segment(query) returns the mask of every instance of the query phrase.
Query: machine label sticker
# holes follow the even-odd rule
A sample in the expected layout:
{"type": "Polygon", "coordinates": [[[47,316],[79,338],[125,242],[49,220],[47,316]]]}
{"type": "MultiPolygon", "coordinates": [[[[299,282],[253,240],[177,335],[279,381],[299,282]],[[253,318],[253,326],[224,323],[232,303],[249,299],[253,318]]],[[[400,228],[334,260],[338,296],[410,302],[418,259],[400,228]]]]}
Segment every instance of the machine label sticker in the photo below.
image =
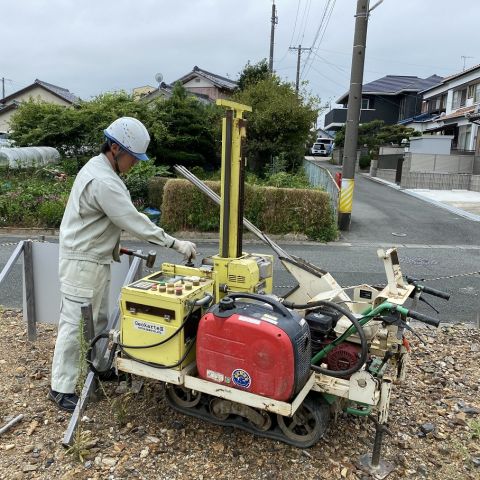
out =
{"type": "Polygon", "coordinates": [[[146,321],[134,320],[134,328],[145,331],[151,333],[163,335],[165,334],[165,328],[164,326],[153,323],[147,322],[146,321]]]}
{"type": "Polygon", "coordinates": [[[261,318],[263,320],[272,324],[278,325],[278,321],[277,317],[268,314],[264,314],[261,318]]]}
{"type": "Polygon", "coordinates": [[[223,382],[225,377],[224,376],[222,373],[217,372],[207,369],[206,373],[207,377],[208,378],[214,381],[219,382],[223,382]]]}
{"type": "Polygon", "coordinates": [[[241,321],[242,321],[258,325],[261,323],[260,320],[255,319],[250,317],[242,316],[244,315],[239,315],[238,319],[241,321]]]}
{"type": "Polygon", "coordinates": [[[251,384],[251,378],[249,374],[245,370],[241,369],[235,369],[232,373],[232,382],[236,385],[243,388],[249,388],[251,384]]]}

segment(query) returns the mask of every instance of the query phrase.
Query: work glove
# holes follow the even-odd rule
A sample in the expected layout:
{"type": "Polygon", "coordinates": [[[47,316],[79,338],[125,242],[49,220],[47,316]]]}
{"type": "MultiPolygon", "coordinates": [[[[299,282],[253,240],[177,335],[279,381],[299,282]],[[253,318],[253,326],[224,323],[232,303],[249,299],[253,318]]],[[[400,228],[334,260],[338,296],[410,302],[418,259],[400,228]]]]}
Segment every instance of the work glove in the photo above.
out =
{"type": "Polygon", "coordinates": [[[192,259],[192,260],[196,258],[196,245],[189,241],[183,241],[175,239],[171,247],[179,253],[184,255],[184,260],[188,260],[192,259]]]}

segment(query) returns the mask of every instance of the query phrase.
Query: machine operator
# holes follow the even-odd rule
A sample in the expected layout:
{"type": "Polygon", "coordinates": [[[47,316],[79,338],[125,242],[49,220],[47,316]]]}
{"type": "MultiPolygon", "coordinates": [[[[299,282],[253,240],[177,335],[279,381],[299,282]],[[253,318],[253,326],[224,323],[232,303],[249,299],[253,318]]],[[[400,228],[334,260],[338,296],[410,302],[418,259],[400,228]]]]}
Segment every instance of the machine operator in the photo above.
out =
{"type": "Polygon", "coordinates": [[[120,236],[122,229],[142,240],[173,249],[184,255],[185,259],[195,258],[196,248],[194,243],[174,238],[150,221],[147,216],[137,211],[131,200],[129,192],[119,175],[128,171],[139,161],[149,160],[146,153],[150,138],[146,128],[139,120],[129,117],[123,117],[116,120],[104,131],[105,139],[100,155],[91,158],[79,172],[74,182],[60,227],[59,273],[61,296],[61,303],[57,337],[52,365],[51,386],[48,397],[62,409],[73,412],[78,400],[75,389],[79,371],[80,353],[80,340],[79,329],[82,303],[92,303],[95,335],[107,328],[108,295],[110,278],[110,266],[113,261],[119,261],[120,236]]]}

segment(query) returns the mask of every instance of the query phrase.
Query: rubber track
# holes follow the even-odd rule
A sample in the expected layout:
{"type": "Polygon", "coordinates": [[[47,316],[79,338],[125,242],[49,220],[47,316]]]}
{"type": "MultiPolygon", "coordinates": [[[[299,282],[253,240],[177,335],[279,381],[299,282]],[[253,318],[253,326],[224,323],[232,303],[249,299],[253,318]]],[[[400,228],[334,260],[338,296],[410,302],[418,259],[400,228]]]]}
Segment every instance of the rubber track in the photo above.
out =
{"type": "Polygon", "coordinates": [[[317,442],[299,442],[289,438],[282,431],[276,424],[276,414],[269,413],[275,417],[272,422],[274,426],[267,431],[260,430],[251,425],[248,420],[243,417],[236,415],[224,421],[218,419],[209,412],[209,406],[210,400],[217,398],[201,392],[202,397],[199,403],[194,408],[182,407],[172,401],[167,393],[167,387],[165,387],[165,398],[169,406],[173,409],[180,412],[220,426],[231,427],[238,428],[258,436],[280,441],[298,448],[309,448],[317,442]]]}

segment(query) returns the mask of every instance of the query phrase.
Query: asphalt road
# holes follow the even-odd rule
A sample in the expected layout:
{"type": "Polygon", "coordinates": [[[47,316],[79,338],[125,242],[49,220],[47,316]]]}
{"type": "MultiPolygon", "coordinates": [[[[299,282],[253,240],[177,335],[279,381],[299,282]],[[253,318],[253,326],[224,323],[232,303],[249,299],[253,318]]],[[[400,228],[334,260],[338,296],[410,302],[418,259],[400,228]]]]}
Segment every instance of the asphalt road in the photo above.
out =
{"type": "MultiPolygon", "coordinates": [[[[425,282],[435,288],[449,292],[453,296],[448,303],[431,297],[431,303],[440,310],[440,319],[445,322],[457,322],[480,323],[480,275],[462,275],[480,270],[480,224],[461,217],[381,184],[376,183],[359,175],[356,178],[352,219],[350,231],[343,232],[339,240],[328,244],[304,243],[281,243],[282,247],[292,254],[303,258],[330,272],[343,287],[362,283],[375,284],[386,283],[382,262],[377,258],[376,249],[397,246],[403,272],[412,276],[434,280],[425,282]],[[435,278],[459,275],[453,278],[435,278]]],[[[0,305],[12,308],[21,308],[22,265],[20,259],[6,281],[0,287],[0,305]]],[[[275,292],[281,296],[295,283],[292,278],[277,260],[274,266],[274,278],[275,292]]],[[[4,266],[15,247],[4,243],[19,241],[19,237],[0,235],[0,270],[4,266]]],[[[217,254],[218,246],[216,241],[197,241],[201,257],[217,254]]],[[[164,261],[178,263],[181,259],[175,252],[159,247],[156,267],[164,261]]],[[[244,252],[272,253],[266,245],[255,243],[245,243],[244,252]]],[[[140,242],[122,242],[124,246],[149,250],[153,246],[140,242]]],[[[423,304],[420,309],[426,313],[435,314],[429,307],[423,304]]],[[[47,237],[48,242],[57,240],[47,237]]]]}

